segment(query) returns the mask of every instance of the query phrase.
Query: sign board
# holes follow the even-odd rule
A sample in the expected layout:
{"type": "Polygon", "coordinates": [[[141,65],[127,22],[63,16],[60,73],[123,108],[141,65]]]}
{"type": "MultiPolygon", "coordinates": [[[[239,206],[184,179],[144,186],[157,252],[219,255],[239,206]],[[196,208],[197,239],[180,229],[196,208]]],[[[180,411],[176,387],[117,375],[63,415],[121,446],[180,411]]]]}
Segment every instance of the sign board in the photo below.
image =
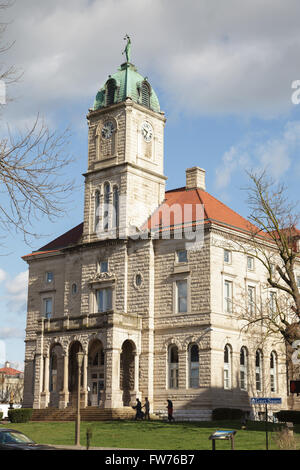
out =
{"type": "Polygon", "coordinates": [[[280,404],[282,403],[282,399],[280,398],[269,398],[265,397],[263,398],[251,398],[251,404],[259,404],[263,405],[263,404],[267,405],[276,404],[280,404]]]}
{"type": "Polygon", "coordinates": [[[232,430],[226,431],[221,430],[223,431],[216,431],[208,438],[211,439],[227,439],[232,438],[232,436],[236,434],[236,431],[232,430]]]}

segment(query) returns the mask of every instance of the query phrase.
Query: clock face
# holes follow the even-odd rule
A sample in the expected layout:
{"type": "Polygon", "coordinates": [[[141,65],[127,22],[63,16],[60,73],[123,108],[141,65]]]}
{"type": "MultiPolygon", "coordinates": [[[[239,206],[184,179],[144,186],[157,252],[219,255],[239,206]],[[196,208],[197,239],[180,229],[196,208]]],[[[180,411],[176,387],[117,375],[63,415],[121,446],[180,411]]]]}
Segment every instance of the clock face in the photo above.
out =
{"type": "Polygon", "coordinates": [[[149,123],[145,121],[145,123],[144,121],[141,127],[141,130],[143,137],[146,142],[150,142],[153,136],[153,129],[150,123],[149,123]]]}
{"type": "Polygon", "coordinates": [[[111,137],[114,130],[114,126],[113,122],[109,121],[104,124],[104,125],[101,132],[103,138],[105,139],[109,139],[111,137]]]}

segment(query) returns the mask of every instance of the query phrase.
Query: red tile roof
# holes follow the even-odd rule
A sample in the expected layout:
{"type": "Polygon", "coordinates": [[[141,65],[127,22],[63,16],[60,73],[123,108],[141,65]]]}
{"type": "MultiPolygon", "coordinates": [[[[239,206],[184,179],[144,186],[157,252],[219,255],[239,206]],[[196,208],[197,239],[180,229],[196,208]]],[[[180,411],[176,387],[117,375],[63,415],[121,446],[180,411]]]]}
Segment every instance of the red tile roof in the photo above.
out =
{"type": "MultiPolygon", "coordinates": [[[[165,196],[165,200],[161,205],[148,220],[144,227],[162,230],[166,229],[175,225],[177,228],[182,226],[182,220],[180,225],[173,213],[170,214],[170,222],[167,226],[163,217],[172,205],[178,205],[183,209],[184,205],[189,204],[191,207],[191,216],[185,221],[185,225],[193,225],[201,223],[214,223],[231,229],[248,233],[253,231],[265,237],[265,233],[259,231],[254,225],[204,190],[198,189],[187,189],[183,187],[172,190],[166,191],[165,196]],[[203,206],[204,212],[202,219],[197,221],[197,213],[196,208],[199,204],[203,206]]],[[[23,256],[23,259],[40,254],[54,252],[71,245],[75,245],[80,242],[83,230],[83,222],[31,254],[23,256]]]]}
{"type": "Polygon", "coordinates": [[[10,375],[12,376],[24,373],[22,372],[17,370],[10,367],[3,367],[5,368],[0,368],[0,374],[3,373],[6,375],[10,375]]]}

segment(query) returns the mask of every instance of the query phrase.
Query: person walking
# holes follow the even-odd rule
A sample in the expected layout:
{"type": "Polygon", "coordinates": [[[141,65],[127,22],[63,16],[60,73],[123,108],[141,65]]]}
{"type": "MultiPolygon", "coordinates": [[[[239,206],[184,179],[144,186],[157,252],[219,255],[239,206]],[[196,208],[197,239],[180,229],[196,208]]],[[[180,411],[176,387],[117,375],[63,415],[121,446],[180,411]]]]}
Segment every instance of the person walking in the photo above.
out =
{"type": "Polygon", "coordinates": [[[146,398],[145,396],[145,405],[144,403],[143,408],[145,408],[144,420],[145,419],[151,420],[150,419],[150,403],[147,396],[146,398]]]}
{"type": "Polygon", "coordinates": [[[168,416],[168,420],[169,422],[174,421],[175,421],[174,417],[173,416],[173,404],[171,400],[167,400],[168,406],[167,404],[168,416]]]}
{"type": "Polygon", "coordinates": [[[136,410],[136,413],[135,420],[142,419],[143,415],[142,410],[142,405],[139,399],[137,397],[136,401],[136,405],[132,408],[136,410]]]}

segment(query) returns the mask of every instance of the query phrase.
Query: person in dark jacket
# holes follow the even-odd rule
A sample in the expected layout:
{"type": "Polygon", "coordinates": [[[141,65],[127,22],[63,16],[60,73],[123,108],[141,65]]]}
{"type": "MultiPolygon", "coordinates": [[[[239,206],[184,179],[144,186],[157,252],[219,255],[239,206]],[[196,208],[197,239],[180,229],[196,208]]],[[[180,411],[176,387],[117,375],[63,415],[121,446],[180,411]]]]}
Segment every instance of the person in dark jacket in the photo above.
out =
{"type": "Polygon", "coordinates": [[[146,398],[145,396],[145,405],[144,403],[143,408],[145,408],[144,418],[150,420],[150,403],[147,396],[146,398]]]}
{"type": "Polygon", "coordinates": [[[168,420],[169,422],[174,421],[175,421],[174,417],[173,416],[173,404],[171,400],[167,400],[168,406],[167,404],[168,416],[168,420]]]}
{"type": "Polygon", "coordinates": [[[144,414],[142,411],[142,405],[139,399],[137,397],[136,401],[136,405],[132,408],[136,410],[136,413],[135,420],[142,419],[144,414]]]}

